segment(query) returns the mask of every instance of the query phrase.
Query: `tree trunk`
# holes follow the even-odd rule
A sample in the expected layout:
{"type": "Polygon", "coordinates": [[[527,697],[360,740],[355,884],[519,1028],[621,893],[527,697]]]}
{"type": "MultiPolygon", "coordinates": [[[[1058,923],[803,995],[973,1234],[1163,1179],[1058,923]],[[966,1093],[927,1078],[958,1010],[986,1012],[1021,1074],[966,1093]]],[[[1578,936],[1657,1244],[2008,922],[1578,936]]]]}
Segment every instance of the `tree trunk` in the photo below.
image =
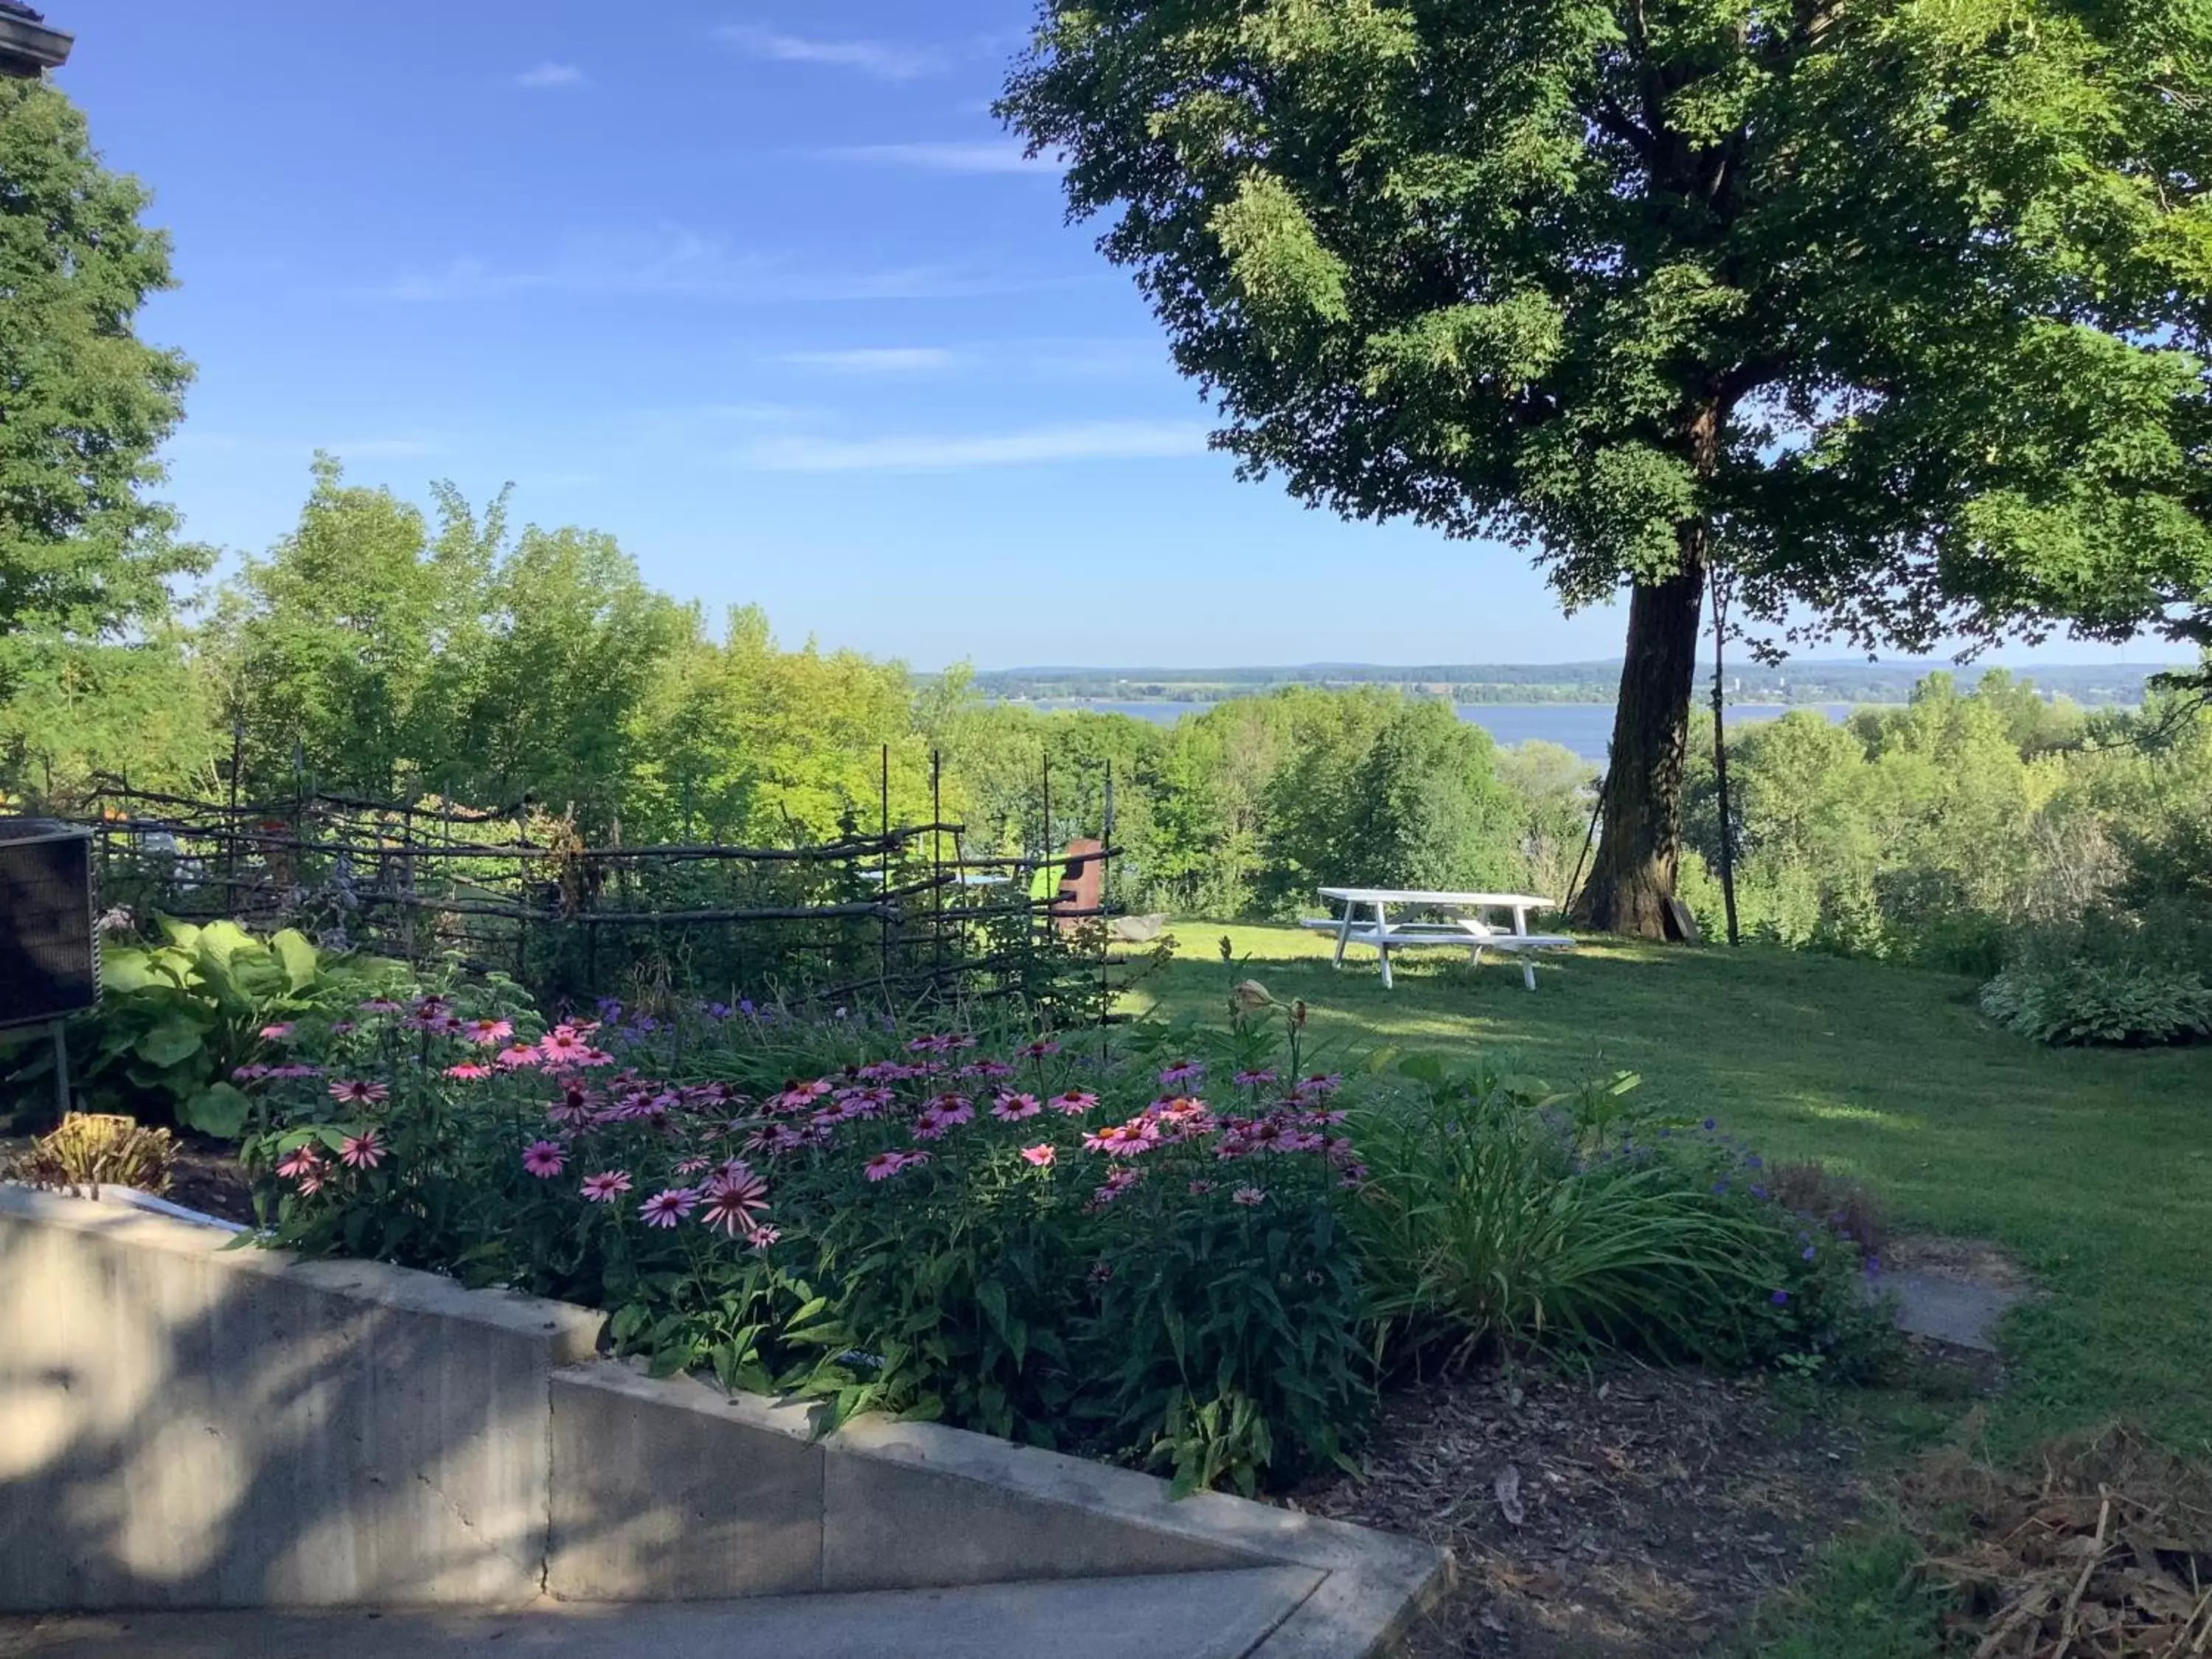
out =
{"type": "Polygon", "coordinates": [[[1674,893],[1680,849],[1682,789],[1704,589],[1706,527],[1701,520],[1682,531],[1682,568],[1662,582],[1634,586],[1609,767],[1601,799],[1601,833],[1591,875],[1575,906],[1575,921],[1593,930],[1656,939],[1668,938],[1665,903],[1674,893]]]}
{"type": "MultiPolygon", "coordinates": [[[[1680,853],[1682,789],[1703,598],[1710,560],[1711,520],[1702,510],[1677,526],[1678,569],[1663,580],[1635,584],[1608,769],[1601,798],[1601,838],[1589,881],[1576,902],[1575,919],[1586,927],[1638,938],[1668,939],[1667,903],[1674,895],[1680,853]]],[[[1702,488],[1716,475],[1733,400],[1721,382],[1713,382],[1688,406],[1680,435],[1682,454],[1702,488]]]]}

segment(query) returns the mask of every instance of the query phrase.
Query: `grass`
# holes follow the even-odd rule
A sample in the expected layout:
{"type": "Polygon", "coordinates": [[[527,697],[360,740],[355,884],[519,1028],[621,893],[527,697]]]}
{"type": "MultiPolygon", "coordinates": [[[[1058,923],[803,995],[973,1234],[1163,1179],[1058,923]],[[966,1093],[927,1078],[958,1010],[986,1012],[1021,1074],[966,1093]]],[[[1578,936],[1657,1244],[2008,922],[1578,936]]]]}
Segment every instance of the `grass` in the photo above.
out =
{"type": "Polygon", "coordinates": [[[1757,947],[1684,949],[1607,943],[1545,963],[1533,996],[1511,963],[1475,969],[1439,952],[1400,959],[1395,993],[1382,990],[1369,953],[1333,972],[1326,939],[1294,930],[1180,923],[1182,957],[1135,994],[1162,1013],[1213,1014],[1230,981],[1215,952],[1224,933],[1239,960],[1235,976],[1257,978],[1280,1001],[1303,998],[1339,1066],[1379,1049],[1488,1048],[1558,1083],[1624,1069],[1643,1074],[1644,1099],[1672,1109],[1714,1117],[1771,1158],[1814,1157],[1870,1182],[1900,1228],[1992,1240],[2011,1250],[2047,1294],[2011,1315],[2001,1333],[2009,1382],[1990,1410],[1991,1449],[2014,1455],[2046,1436],[2125,1416],[2185,1455],[2212,1456],[2212,1047],[2138,1051],[2050,1051],[1998,1030],[1974,1008],[1972,981],[1892,966],[1757,947]]]}

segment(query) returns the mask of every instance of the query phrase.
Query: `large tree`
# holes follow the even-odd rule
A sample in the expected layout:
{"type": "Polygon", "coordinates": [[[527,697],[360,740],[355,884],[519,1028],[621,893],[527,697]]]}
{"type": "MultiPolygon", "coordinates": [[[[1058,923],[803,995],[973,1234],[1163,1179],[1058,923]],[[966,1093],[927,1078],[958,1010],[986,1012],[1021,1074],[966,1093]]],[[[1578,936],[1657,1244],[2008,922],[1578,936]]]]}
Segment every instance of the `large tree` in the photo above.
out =
{"type": "MultiPolygon", "coordinates": [[[[1072,213],[1111,215],[1103,251],[1136,270],[1182,369],[1214,395],[1248,476],[1278,473],[1307,501],[1534,547],[1571,607],[1628,594],[1628,631],[1600,852],[1582,910],[1591,925],[1656,936],[1675,878],[1688,712],[1705,592],[1718,576],[1769,644],[1836,636],[1871,650],[2069,626],[2087,638],[2202,626],[2212,574],[2212,410],[2203,358],[2212,321],[2212,13],[2201,0],[1050,0],[1000,106],[1036,152],[1064,155],[1072,213]]],[[[1358,597],[1380,615],[1424,602],[1381,578],[1358,597]]]]}
{"type": "Polygon", "coordinates": [[[155,453],[178,422],[190,369],[180,356],[144,344],[134,334],[134,319],[149,295],[172,286],[167,238],[140,222],[149,198],[135,179],[106,171],[89,147],[84,119],[63,94],[40,81],[0,78],[0,705],[35,662],[51,660],[55,648],[124,637],[167,611],[169,578],[204,565],[204,551],[174,543],[172,515],[143,493],[161,477],[155,453]]]}

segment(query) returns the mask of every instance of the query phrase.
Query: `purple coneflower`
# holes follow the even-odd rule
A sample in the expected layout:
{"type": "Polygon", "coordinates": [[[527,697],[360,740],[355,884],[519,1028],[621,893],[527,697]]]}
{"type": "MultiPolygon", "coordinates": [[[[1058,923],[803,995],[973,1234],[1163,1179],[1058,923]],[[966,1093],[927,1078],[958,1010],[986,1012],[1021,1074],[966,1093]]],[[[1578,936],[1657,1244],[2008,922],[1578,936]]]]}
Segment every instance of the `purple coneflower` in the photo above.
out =
{"type": "Polygon", "coordinates": [[[665,1229],[673,1228],[696,1207],[699,1195],[692,1188],[665,1188],[644,1201],[639,1214],[647,1225],[665,1229]]]}
{"type": "Polygon", "coordinates": [[[359,1136],[347,1137],[343,1140],[339,1154],[341,1161],[349,1167],[358,1169],[373,1169],[382,1160],[386,1151],[378,1131],[372,1129],[359,1136]]]}
{"type": "Polygon", "coordinates": [[[541,1139],[526,1148],[521,1158],[522,1165],[528,1174],[538,1179],[550,1179],[561,1174],[566,1167],[568,1152],[559,1142],[541,1139]]]}
{"type": "Polygon", "coordinates": [[[328,1092],[334,1100],[349,1104],[374,1104],[382,1103],[389,1097],[387,1085],[362,1079],[343,1079],[330,1084],[328,1092]]]}
{"type": "Polygon", "coordinates": [[[632,1181],[629,1173],[619,1170],[609,1170],[586,1177],[581,1185],[582,1196],[588,1201],[595,1203],[610,1203],[620,1194],[631,1189],[632,1181]]]}

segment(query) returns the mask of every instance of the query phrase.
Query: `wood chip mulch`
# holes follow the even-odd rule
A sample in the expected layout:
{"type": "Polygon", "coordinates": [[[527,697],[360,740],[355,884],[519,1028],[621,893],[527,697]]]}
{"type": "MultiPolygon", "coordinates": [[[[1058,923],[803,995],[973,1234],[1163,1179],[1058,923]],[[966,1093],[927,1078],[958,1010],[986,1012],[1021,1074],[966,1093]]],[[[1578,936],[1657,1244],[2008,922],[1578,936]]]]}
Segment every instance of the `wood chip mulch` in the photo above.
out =
{"type": "Polygon", "coordinates": [[[1694,1654],[1739,1629],[1758,1603],[1802,1571],[1814,1551],[1858,1514],[1862,1495],[1852,1470],[1856,1445],[1843,1430],[1786,1412],[1762,1383],[1617,1363],[1583,1376],[1544,1369],[1492,1370],[1395,1392],[1363,1459],[1367,1478],[1310,1486],[1291,1501],[1306,1511],[1413,1535],[1451,1548],[1460,1563],[1460,1587],[1407,1643],[1413,1659],[1478,1655],[1540,1659],[1654,1659],[1694,1654]]]}

